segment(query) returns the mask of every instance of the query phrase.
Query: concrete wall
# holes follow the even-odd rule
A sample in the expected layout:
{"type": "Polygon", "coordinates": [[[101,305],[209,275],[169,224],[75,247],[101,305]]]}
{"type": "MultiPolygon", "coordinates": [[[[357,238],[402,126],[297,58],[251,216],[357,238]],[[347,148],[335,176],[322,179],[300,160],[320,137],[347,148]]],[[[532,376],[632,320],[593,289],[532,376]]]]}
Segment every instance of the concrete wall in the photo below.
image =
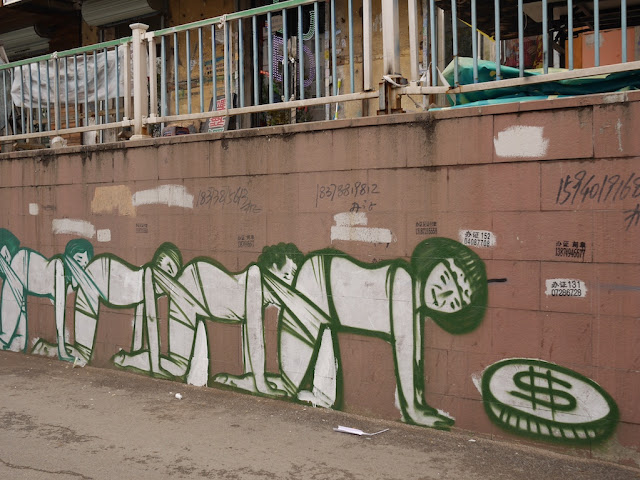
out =
{"type": "Polygon", "coordinates": [[[639,94],[620,94],[270,128],[47,151],[0,154],[0,271],[3,281],[0,341],[5,348],[55,356],[64,360],[119,367],[196,384],[223,385],[263,395],[291,397],[299,401],[444,429],[459,428],[635,465],[640,464],[640,249],[639,94]]]}

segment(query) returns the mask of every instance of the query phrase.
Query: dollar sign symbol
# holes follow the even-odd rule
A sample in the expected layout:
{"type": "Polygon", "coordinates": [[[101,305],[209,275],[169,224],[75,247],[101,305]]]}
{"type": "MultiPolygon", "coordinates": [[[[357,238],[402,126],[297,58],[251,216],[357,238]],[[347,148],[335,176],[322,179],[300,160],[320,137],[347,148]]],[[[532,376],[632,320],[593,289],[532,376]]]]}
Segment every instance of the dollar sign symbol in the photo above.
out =
{"type": "Polygon", "coordinates": [[[533,366],[530,366],[528,370],[516,373],[513,378],[514,384],[519,388],[529,393],[526,394],[520,391],[511,391],[510,394],[514,396],[531,402],[532,410],[538,406],[550,408],[553,416],[556,411],[571,411],[575,409],[577,402],[575,398],[569,393],[565,391],[553,388],[555,384],[567,388],[571,388],[571,384],[553,376],[552,372],[548,369],[546,374],[535,371],[533,366]],[[542,382],[536,383],[536,379],[542,379],[542,382]]]}

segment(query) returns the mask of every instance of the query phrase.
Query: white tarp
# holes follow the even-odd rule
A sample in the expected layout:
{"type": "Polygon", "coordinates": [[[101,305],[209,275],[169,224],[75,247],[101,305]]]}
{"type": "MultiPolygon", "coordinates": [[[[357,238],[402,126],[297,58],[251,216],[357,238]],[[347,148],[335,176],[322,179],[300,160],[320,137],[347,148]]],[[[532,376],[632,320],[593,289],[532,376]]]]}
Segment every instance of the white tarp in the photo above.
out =
{"type": "MultiPolygon", "coordinates": [[[[68,93],[69,104],[74,104],[76,99],[76,89],[79,103],[85,103],[85,97],[92,106],[95,101],[96,89],[95,75],[97,65],[97,92],[98,100],[104,100],[107,87],[109,100],[116,98],[116,86],[119,81],[118,97],[124,97],[125,93],[124,82],[124,47],[118,51],[118,61],[119,79],[116,74],[116,55],[115,50],[108,50],[105,63],[105,52],[97,52],[97,60],[93,54],[86,56],[86,80],[85,76],[85,62],[83,56],[76,56],[77,70],[72,57],[68,58],[65,72],[65,59],[58,59],[59,67],[58,77],[60,102],[64,103],[68,93]]],[[[22,67],[22,76],[19,67],[14,68],[14,77],[11,88],[12,101],[17,107],[38,108],[38,103],[44,106],[48,101],[55,102],[56,94],[56,75],[55,60],[48,60],[48,70],[49,80],[47,93],[47,62],[44,61],[22,67]]]]}

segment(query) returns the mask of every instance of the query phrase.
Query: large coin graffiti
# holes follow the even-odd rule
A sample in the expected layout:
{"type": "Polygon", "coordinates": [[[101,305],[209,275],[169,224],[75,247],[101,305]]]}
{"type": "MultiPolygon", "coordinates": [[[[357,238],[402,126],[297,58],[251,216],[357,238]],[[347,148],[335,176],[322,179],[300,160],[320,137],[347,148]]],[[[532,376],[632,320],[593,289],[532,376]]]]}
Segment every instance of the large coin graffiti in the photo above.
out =
{"type": "Polygon", "coordinates": [[[482,379],[482,393],[485,409],[490,418],[498,425],[517,434],[542,439],[574,444],[584,444],[600,442],[609,437],[616,427],[619,416],[618,408],[614,400],[597,383],[570,369],[545,361],[534,359],[515,358],[501,361],[490,366],[484,371],[482,379]]]}

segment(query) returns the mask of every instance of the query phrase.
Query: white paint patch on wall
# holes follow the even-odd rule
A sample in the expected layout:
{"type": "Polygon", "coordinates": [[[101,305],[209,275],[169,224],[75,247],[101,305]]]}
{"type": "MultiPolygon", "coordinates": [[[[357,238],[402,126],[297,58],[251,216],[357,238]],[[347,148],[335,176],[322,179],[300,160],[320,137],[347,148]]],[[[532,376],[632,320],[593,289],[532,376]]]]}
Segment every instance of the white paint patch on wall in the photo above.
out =
{"type": "Polygon", "coordinates": [[[572,297],[585,298],[587,291],[586,285],[584,281],[577,279],[557,278],[555,279],[546,279],[545,283],[546,287],[545,293],[547,296],[558,297],[572,297]]]}
{"type": "Polygon", "coordinates": [[[347,212],[334,215],[334,220],[337,224],[331,227],[331,243],[335,240],[354,241],[370,243],[379,243],[386,244],[398,241],[389,229],[382,228],[366,227],[368,220],[365,213],[355,213],[347,212]]]}
{"type": "Polygon", "coordinates": [[[545,127],[527,126],[516,125],[499,132],[497,138],[494,138],[494,146],[496,154],[500,157],[519,158],[536,158],[544,156],[548,150],[549,142],[543,135],[545,127]]]}
{"type": "Polygon", "coordinates": [[[87,221],[74,219],[54,219],[52,222],[52,230],[54,234],[76,234],[88,238],[92,238],[95,236],[96,232],[94,225],[87,221]]]}
{"type": "Polygon", "coordinates": [[[36,203],[29,203],[29,214],[35,216],[37,216],[39,213],[39,205],[36,203]]]}
{"type": "Polygon", "coordinates": [[[459,230],[459,239],[462,245],[480,248],[488,248],[495,247],[497,243],[497,236],[492,232],[484,230],[459,230]]]}
{"type": "Polygon", "coordinates": [[[110,242],[111,240],[111,233],[110,229],[101,229],[97,231],[97,241],[100,242],[110,242]]]}
{"type": "Polygon", "coordinates": [[[132,202],[135,207],[142,205],[161,204],[169,206],[174,206],[193,209],[194,196],[189,194],[185,187],[181,185],[164,185],[153,189],[144,190],[136,192],[132,197],[132,202]]]}

